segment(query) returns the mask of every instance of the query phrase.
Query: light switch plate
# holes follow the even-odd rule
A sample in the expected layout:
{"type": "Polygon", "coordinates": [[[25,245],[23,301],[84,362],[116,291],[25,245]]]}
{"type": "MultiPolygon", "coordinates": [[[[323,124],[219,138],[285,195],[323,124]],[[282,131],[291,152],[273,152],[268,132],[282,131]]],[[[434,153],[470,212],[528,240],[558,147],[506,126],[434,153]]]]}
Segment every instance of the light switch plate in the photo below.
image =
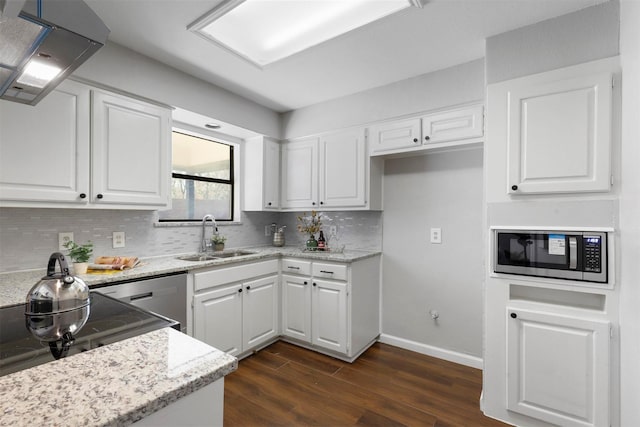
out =
{"type": "Polygon", "coordinates": [[[113,238],[112,245],[113,248],[121,248],[125,247],[125,232],[113,232],[112,235],[113,238]]]}
{"type": "Polygon", "coordinates": [[[430,231],[430,242],[434,244],[440,244],[442,243],[441,228],[431,228],[430,231]]]}
{"type": "Polygon", "coordinates": [[[73,241],[74,235],[73,237],[73,232],[60,232],[62,233],[58,233],[58,250],[62,251],[69,250],[63,245],[70,241],[73,241]]]}

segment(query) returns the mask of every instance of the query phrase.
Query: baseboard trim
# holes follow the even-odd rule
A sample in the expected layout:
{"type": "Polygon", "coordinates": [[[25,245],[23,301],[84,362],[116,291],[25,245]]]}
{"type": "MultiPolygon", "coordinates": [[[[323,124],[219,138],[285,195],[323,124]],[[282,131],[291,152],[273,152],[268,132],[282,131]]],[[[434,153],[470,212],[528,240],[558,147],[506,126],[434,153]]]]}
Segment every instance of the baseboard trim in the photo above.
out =
{"type": "Polygon", "coordinates": [[[478,369],[483,369],[483,359],[478,357],[465,354],[413,341],[385,334],[381,334],[379,340],[380,342],[416,352],[467,366],[478,369]]]}

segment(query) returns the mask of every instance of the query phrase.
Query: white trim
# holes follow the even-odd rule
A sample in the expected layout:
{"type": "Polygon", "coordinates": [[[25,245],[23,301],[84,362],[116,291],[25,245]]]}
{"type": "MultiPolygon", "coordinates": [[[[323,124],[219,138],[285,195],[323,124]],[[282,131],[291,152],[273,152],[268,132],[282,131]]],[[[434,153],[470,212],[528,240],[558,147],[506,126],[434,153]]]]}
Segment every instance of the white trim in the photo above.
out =
{"type": "Polygon", "coordinates": [[[385,344],[391,345],[441,359],[478,369],[483,370],[483,359],[479,357],[453,351],[425,344],[386,334],[381,334],[379,341],[385,344]]]}
{"type": "Polygon", "coordinates": [[[585,227],[567,226],[566,227],[562,226],[504,226],[494,225],[490,226],[490,230],[520,230],[547,231],[567,231],[602,232],[606,232],[610,233],[615,232],[615,229],[611,227],[593,227],[589,226],[585,227]]]}

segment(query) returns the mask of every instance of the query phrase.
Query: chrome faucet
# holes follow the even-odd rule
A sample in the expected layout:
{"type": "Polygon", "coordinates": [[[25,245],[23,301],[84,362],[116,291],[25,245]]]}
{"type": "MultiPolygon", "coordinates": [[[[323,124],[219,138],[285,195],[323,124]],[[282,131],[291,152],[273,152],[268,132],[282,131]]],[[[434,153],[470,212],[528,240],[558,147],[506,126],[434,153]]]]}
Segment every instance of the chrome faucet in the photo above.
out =
{"type": "Polygon", "coordinates": [[[218,228],[214,215],[208,214],[203,217],[202,222],[202,231],[201,252],[203,253],[207,252],[208,249],[214,247],[210,239],[206,239],[205,235],[205,231],[206,225],[207,220],[210,220],[212,224],[212,236],[218,234],[218,228]]]}

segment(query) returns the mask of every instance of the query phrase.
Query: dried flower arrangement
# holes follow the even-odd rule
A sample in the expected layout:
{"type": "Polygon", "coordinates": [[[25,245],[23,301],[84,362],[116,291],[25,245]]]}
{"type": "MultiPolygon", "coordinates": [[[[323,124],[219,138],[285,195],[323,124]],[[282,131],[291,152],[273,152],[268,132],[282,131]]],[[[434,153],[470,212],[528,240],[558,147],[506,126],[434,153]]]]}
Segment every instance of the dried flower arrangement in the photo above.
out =
{"type": "Polygon", "coordinates": [[[317,212],[312,210],[310,215],[307,215],[305,211],[302,216],[297,217],[299,223],[298,223],[297,227],[298,231],[304,233],[308,234],[313,235],[321,230],[322,222],[322,213],[317,212]]]}

